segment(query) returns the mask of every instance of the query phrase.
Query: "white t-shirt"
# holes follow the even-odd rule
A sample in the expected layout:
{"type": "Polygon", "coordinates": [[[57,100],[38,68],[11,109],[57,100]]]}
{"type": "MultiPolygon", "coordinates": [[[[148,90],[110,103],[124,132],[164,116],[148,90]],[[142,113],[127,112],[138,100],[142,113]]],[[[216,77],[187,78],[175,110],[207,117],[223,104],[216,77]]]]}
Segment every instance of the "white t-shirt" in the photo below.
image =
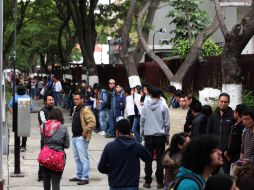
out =
{"type": "Polygon", "coordinates": [[[54,91],[57,92],[61,92],[62,90],[62,86],[60,81],[57,81],[54,86],[54,91]]]}

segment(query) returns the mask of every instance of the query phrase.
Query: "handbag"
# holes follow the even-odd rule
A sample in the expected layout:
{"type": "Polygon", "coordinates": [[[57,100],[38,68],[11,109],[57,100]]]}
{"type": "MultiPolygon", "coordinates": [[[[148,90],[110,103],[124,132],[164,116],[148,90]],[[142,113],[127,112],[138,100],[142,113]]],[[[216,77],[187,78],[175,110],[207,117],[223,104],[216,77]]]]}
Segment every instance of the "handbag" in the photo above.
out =
{"type": "MultiPolygon", "coordinates": [[[[38,156],[37,160],[39,163],[41,165],[53,171],[60,172],[61,172],[64,170],[65,162],[65,153],[62,151],[59,152],[50,148],[46,145],[44,145],[38,156]]],[[[45,136],[43,134],[44,139],[44,143],[45,141],[45,136]]],[[[43,131],[45,127],[43,124],[43,131]]]]}

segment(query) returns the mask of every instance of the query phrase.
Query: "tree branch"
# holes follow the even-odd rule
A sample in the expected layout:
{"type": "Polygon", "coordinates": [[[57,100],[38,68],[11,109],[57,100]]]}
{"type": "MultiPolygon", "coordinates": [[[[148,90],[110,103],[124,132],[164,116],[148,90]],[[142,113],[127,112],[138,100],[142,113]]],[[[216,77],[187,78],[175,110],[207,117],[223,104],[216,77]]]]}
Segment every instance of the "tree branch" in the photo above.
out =
{"type": "Polygon", "coordinates": [[[186,74],[192,65],[194,65],[195,61],[197,60],[198,54],[202,46],[206,39],[208,39],[219,27],[219,23],[218,18],[215,14],[213,21],[210,26],[209,26],[197,35],[196,39],[191,48],[183,63],[182,63],[175,76],[181,81],[183,80],[186,74]]]}
{"type": "Polygon", "coordinates": [[[214,0],[215,7],[216,13],[218,17],[220,27],[223,35],[226,41],[228,39],[229,35],[229,33],[226,27],[224,16],[222,12],[222,9],[220,5],[218,0],[214,0]]]}
{"type": "Polygon", "coordinates": [[[140,42],[142,43],[143,47],[147,53],[159,66],[162,70],[169,81],[173,80],[174,79],[174,75],[173,74],[167,66],[163,61],[163,60],[158,57],[148,46],[144,38],[142,30],[142,19],[148,8],[151,2],[151,0],[148,0],[141,11],[140,11],[138,15],[137,26],[137,30],[140,42]]]}

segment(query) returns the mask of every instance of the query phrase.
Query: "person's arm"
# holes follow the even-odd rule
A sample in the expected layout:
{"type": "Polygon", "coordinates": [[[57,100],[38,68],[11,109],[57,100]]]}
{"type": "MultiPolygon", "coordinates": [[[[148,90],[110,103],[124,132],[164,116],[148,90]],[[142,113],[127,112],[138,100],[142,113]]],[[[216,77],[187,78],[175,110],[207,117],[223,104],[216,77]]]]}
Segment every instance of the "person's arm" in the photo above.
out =
{"type": "Polygon", "coordinates": [[[70,140],[68,130],[65,126],[65,132],[66,130],[64,140],[64,147],[65,149],[70,147],[70,140]]]}
{"type": "Polygon", "coordinates": [[[12,96],[8,103],[8,110],[12,115],[13,113],[13,98],[12,96]]]}
{"type": "Polygon", "coordinates": [[[146,110],[145,107],[142,111],[140,119],[140,135],[143,136],[144,136],[144,127],[146,115],[146,110]]]}
{"type": "Polygon", "coordinates": [[[92,131],[96,125],[96,120],[94,115],[90,109],[91,108],[86,107],[82,109],[81,114],[81,121],[83,132],[82,134],[84,138],[89,139],[90,139],[89,135],[87,134],[91,134],[92,131]]]}
{"type": "Polygon", "coordinates": [[[153,157],[149,151],[143,146],[141,144],[137,144],[137,145],[139,149],[139,155],[141,160],[145,162],[152,162],[153,158],[153,157]]]}
{"type": "Polygon", "coordinates": [[[100,173],[107,174],[109,173],[109,170],[107,158],[107,146],[106,146],[103,151],[98,165],[98,170],[100,173]]]}
{"type": "Polygon", "coordinates": [[[206,133],[212,133],[213,131],[213,116],[211,115],[208,121],[206,128],[206,133]]]}

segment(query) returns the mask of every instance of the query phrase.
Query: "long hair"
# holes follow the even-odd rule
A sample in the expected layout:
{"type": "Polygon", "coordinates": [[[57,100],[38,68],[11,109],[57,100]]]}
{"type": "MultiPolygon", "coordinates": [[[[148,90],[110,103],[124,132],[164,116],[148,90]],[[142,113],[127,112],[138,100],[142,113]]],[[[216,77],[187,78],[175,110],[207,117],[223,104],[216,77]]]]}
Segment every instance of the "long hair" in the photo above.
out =
{"type": "Polygon", "coordinates": [[[64,124],[64,118],[62,113],[60,109],[55,108],[49,113],[48,120],[56,120],[61,122],[61,124],[64,124]]]}

